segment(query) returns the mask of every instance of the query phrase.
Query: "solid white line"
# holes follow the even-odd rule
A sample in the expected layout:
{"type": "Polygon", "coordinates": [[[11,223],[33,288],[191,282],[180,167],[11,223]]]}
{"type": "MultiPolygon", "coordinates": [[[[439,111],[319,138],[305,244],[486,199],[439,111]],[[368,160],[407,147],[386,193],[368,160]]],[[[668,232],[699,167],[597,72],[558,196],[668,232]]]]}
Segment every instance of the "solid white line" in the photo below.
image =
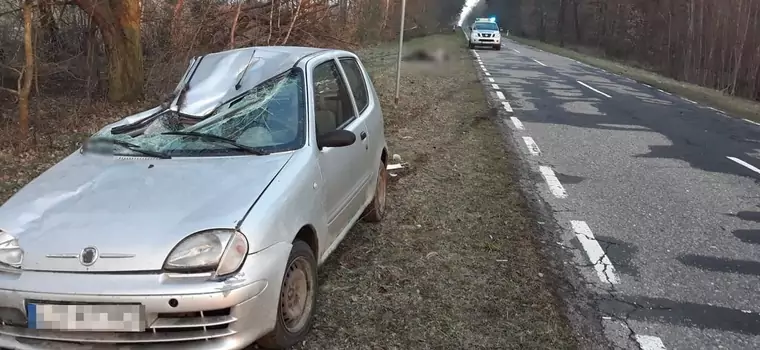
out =
{"type": "Polygon", "coordinates": [[[493,83],[496,81],[492,78],[488,78],[489,82],[493,83]]]}
{"type": "Polygon", "coordinates": [[[672,94],[668,92],[661,89],[658,89],[659,92],[669,95],[673,95],[672,94]]]}
{"type": "Polygon", "coordinates": [[[557,177],[551,168],[547,166],[540,166],[539,169],[541,173],[548,185],[551,193],[558,198],[567,198],[567,193],[557,177]]]}
{"type": "Polygon", "coordinates": [[[684,97],[682,97],[682,99],[690,103],[694,104],[698,104],[698,103],[694,101],[684,97]]]}
{"type": "Polygon", "coordinates": [[[517,49],[512,49],[513,51],[519,54],[521,52],[517,50],[515,50],[517,49]]]}
{"type": "Polygon", "coordinates": [[[532,59],[532,60],[541,65],[546,67],[547,65],[535,59],[532,59]]]}
{"type": "Polygon", "coordinates": [[[581,245],[585,251],[589,259],[593,264],[598,276],[602,282],[614,284],[619,283],[619,280],[615,273],[614,267],[604,251],[596,239],[585,221],[572,220],[571,224],[581,245]]]}
{"type": "Polygon", "coordinates": [[[496,84],[492,84],[492,88],[496,90],[499,90],[500,89],[498,85],[496,84]]]}
{"type": "Polygon", "coordinates": [[[580,81],[577,81],[578,83],[591,90],[608,98],[609,98],[613,97],[609,95],[594,88],[580,81]]]}
{"type": "Polygon", "coordinates": [[[752,124],[759,125],[760,127],[760,123],[752,121],[753,120],[743,119],[745,121],[752,124]]]}
{"type": "Polygon", "coordinates": [[[513,110],[509,103],[510,102],[503,101],[502,104],[506,112],[511,113],[513,113],[513,110]]]}
{"type": "Polygon", "coordinates": [[[505,100],[505,96],[501,91],[497,91],[496,93],[497,97],[501,100],[505,100]]]}
{"type": "Polygon", "coordinates": [[[531,137],[527,136],[524,136],[523,139],[530,154],[535,156],[540,155],[540,150],[538,146],[535,141],[531,137]]]}
{"type": "Polygon", "coordinates": [[[652,88],[652,86],[648,84],[644,83],[641,84],[644,86],[650,88],[652,88]]]}
{"type": "Polygon", "coordinates": [[[760,169],[740,159],[733,157],[727,156],[727,158],[739,164],[744,166],[753,171],[760,174],[760,169]]]}
{"type": "Polygon", "coordinates": [[[524,130],[524,126],[521,121],[518,118],[514,117],[510,117],[511,120],[517,130],[524,130]]]}
{"type": "Polygon", "coordinates": [[[491,76],[491,74],[487,72],[485,72],[486,77],[487,76],[491,76]]]}
{"type": "Polygon", "coordinates": [[[642,350],[667,350],[660,338],[655,336],[641,335],[635,335],[637,341],[639,345],[642,350]]]}

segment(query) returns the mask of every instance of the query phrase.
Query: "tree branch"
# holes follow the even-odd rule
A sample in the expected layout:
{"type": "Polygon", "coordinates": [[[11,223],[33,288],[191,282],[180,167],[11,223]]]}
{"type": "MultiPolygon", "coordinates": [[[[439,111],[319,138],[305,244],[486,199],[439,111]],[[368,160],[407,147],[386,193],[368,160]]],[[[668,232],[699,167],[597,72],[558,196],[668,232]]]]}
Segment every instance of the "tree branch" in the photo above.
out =
{"type": "Polygon", "coordinates": [[[18,96],[18,91],[8,88],[0,86],[0,91],[5,91],[9,93],[15,95],[13,96],[18,96]]]}

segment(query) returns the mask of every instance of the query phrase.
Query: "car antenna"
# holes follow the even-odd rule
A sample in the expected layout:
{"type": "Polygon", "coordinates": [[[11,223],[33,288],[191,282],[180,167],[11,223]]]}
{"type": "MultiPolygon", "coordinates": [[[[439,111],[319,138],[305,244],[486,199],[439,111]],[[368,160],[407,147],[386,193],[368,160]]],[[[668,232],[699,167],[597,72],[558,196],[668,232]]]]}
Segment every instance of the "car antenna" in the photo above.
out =
{"type": "Polygon", "coordinates": [[[235,85],[235,90],[238,90],[242,87],[241,83],[247,71],[250,67],[253,62],[254,57],[256,50],[254,49],[248,62],[240,76],[236,84],[235,85]]]}

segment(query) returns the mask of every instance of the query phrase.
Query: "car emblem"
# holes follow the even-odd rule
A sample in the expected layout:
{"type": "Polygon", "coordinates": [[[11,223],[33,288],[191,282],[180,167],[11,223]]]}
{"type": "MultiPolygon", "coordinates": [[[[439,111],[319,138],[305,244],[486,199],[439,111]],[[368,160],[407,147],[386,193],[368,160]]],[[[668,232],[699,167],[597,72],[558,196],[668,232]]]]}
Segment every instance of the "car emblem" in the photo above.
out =
{"type": "Polygon", "coordinates": [[[79,260],[82,265],[86,266],[90,266],[94,264],[97,260],[99,256],[97,248],[93,247],[87,247],[82,250],[79,256],[79,260]]]}

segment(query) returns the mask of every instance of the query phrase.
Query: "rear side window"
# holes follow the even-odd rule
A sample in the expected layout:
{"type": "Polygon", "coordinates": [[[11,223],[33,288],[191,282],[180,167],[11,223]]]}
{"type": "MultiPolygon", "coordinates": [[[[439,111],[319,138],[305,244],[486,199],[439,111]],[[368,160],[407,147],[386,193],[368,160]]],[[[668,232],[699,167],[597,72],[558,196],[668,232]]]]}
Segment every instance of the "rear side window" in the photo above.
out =
{"type": "Polygon", "coordinates": [[[357,106],[357,110],[361,113],[367,108],[369,101],[368,91],[362,71],[357,61],[352,58],[342,58],[340,61],[348,81],[348,83],[352,92],[357,106]]]}

